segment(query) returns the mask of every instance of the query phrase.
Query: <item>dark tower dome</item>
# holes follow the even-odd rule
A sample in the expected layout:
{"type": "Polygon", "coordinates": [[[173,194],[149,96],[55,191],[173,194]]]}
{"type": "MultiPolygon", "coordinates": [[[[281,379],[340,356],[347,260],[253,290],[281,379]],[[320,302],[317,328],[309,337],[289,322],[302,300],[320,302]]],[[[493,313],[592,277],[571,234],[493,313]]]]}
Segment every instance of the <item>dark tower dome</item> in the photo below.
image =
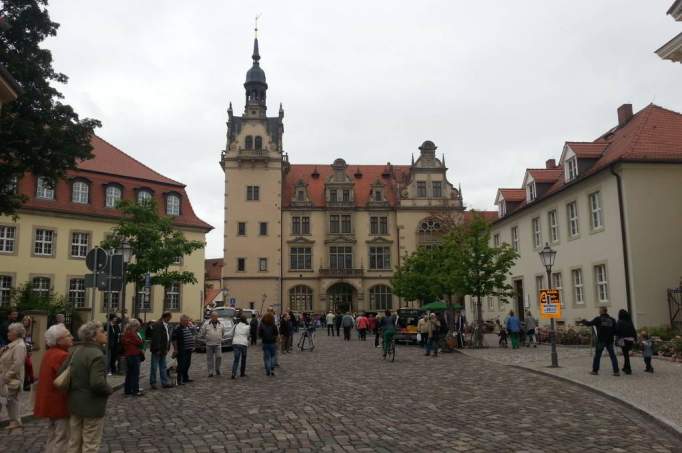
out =
{"type": "Polygon", "coordinates": [[[259,64],[260,56],[259,54],[258,39],[254,38],[253,61],[252,67],[247,72],[244,86],[246,93],[246,103],[247,107],[252,106],[261,106],[265,111],[266,103],[266,96],[267,86],[265,73],[259,64]]]}

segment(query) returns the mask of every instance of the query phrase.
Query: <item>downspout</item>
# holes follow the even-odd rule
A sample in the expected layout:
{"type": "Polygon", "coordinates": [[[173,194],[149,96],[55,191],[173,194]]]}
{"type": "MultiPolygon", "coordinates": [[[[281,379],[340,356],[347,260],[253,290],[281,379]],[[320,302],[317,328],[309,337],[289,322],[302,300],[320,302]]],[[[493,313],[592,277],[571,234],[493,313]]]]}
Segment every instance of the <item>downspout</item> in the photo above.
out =
{"type": "Polygon", "coordinates": [[[626,299],[628,312],[633,316],[632,309],[630,282],[630,277],[629,254],[627,242],[627,236],[625,222],[624,207],[622,189],[622,180],[620,175],[615,170],[615,164],[611,164],[609,168],[611,173],[615,176],[617,181],[619,210],[621,233],[624,261],[624,265],[626,289],[626,299]]]}

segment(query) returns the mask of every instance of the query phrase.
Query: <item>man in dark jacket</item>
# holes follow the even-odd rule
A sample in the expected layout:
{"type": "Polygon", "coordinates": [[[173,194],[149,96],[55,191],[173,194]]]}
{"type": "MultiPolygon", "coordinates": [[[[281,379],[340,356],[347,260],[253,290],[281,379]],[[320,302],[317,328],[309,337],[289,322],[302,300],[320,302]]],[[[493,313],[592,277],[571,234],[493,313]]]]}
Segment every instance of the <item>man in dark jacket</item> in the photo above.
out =
{"type": "Polygon", "coordinates": [[[591,321],[583,320],[577,323],[587,326],[594,326],[597,330],[597,343],[593,363],[593,368],[591,374],[597,375],[599,371],[602,352],[606,348],[611,360],[614,376],[619,376],[619,365],[615,353],[613,343],[616,330],[616,320],[609,315],[606,307],[600,307],[600,315],[591,321]]]}
{"type": "Polygon", "coordinates": [[[163,388],[168,388],[173,386],[169,383],[166,365],[166,357],[170,346],[171,326],[168,324],[171,318],[171,312],[164,312],[162,316],[158,321],[154,323],[151,329],[151,339],[150,344],[151,358],[150,385],[152,389],[157,389],[156,380],[157,369],[159,370],[160,380],[163,388]]]}
{"type": "Polygon", "coordinates": [[[342,314],[337,312],[334,319],[336,334],[337,338],[340,334],[340,329],[342,322],[343,316],[342,314]]]}
{"type": "Polygon", "coordinates": [[[8,318],[0,323],[0,347],[4,346],[9,344],[8,337],[8,331],[9,325],[18,321],[18,312],[15,310],[11,310],[8,314],[8,318]]]}
{"type": "Polygon", "coordinates": [[[190,326],[189,317],[183,314],[180,319],[180,324],[174,330],[171,336],[171,340],[174,348],[173,356],[177,357],[178,367],[178,385],[183,385],[194,381],[189,378],[188,372],[191,365],[191,358],[194,347],[194,334],[190,326]]]}
{"type": "Polygon", "coordinates": [[[249,325],[250,329],[250,341],[251,345],[256,345],[257,343],[258,333],[257,335],[258,329],[258,319],[255,313],[254,314],[251,320],[249,325]]]}
{"type": "Polygon", "coordinates": [[[108,340],[107,348],[108,354],[108,360],[109,374],[116,374],[120,351],[121,330],[120,319],[113,313],[109,315],[109,320],[107,332],[108,340]]]}

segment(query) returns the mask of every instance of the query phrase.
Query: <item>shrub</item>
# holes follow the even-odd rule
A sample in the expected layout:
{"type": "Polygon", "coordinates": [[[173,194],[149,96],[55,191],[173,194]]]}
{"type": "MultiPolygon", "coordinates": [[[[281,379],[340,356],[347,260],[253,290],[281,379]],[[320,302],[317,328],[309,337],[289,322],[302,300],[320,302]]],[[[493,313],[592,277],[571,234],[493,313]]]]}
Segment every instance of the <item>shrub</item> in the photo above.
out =
{"type": "Polygon", "coordinates": [[[640,330],[644,330],[648,332],[649,336],[654,337],[659,337],[661,340],[666,341],[672,340],[674,337],[682,335],[682,331],[681,331],[670,326],[656,326],[652,327],[645,327],[640,330]]]}

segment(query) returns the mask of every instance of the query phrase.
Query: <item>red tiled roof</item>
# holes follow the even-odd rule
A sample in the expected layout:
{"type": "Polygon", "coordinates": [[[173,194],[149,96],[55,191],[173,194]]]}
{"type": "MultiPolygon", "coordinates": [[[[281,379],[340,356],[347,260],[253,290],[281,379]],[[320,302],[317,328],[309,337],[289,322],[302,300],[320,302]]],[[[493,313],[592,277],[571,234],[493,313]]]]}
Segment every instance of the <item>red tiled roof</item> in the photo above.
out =
{"type": "Polygon", "coordinates": [[[565,142],[571,148],[578,158],[597,158],[601,157],[608,144],[604,142],[603,143],[585,142],[565,142]]]}
{"type": "Polygon", "coordinates": [[[470,221],[475,214],[481,215],[487,222],[492,222],[498,219],[498,211],[466,211],[464,214],[463,221],[466,222],[470,221]]]}
{"type": "Polygon", "coordinates": [[[220,280],[222,277],[222,269],[225,261],[221,258],[217,258],[213,259],[205,259],[205,280],[220,280]]]}
{"type": "Polygon", "coordinates": [[[172,192],[181,197],[180,215],[173,217],[173,224],[180,227],[193,227],[208,231],[213,230],[212,226],[197,217],[182,184],[160,175],[98,137],[94,137],[92,143],[94,147],[92,159],[78,163],[78,169],[67,171],[65,178],[56,183],[54,200],[46,200],[35,198],[37,177],[31,174],[24,175],[19,182],[18,190],[29,198],[21,208],[50,212],[117,219],[121,217],[120,210],[105,207],[105,190],[108,185],[114,184],[122,187],[122,199],[127,200],[135,200],[137,190],[143,188],[151,191],[161,213],[165,213],[165,195],[172,192]],[[71,201],[71,181],[75,178],[80,178],[89,182],[89,200],[87,204],[75,203],[71,201]]]}
{"type": "MultiPolygon", "coordinates": [[[[346,173],[354,184],[355,206],[360,207],[365,207],[369,200],[371,187],[376,181],[380,181],[384,186],[384,195],[390,206],[395,206],[398,200],[397,185],[407,183],[410,169],[410,165],[391,165],[392,173],[387,177],[382,176],[388,169],[387,165],[362,165],[348,164],[346,173]],[[362,174],[358,179],[355,174],[362,174]]],[[[334,171],[330,165],[296,164],[290,166],[288,173],[285,175],[283,193],[283,207],[290,207],[293,198],[295,186],[302,180],[306,185],[310,199],[314,207],[325,207],[325,184],[334,171]],[[320,176],[312,177],[315,170],[320,176]]]]}
{"type": "Polygon", "coordinates": [[[504,188],[499,190],[502,197],[506,201],[516,202],[525,200],[526,196],[526,189],[520,189],[504,188]]]}
{"type": "Polygon", "coordinates": [[[561,173],[561,170],[557,168],[558,169],[527,169],[528,173],[533,177],[533,180],[537,183],[554,183],[559,177],[561,173]]]}

